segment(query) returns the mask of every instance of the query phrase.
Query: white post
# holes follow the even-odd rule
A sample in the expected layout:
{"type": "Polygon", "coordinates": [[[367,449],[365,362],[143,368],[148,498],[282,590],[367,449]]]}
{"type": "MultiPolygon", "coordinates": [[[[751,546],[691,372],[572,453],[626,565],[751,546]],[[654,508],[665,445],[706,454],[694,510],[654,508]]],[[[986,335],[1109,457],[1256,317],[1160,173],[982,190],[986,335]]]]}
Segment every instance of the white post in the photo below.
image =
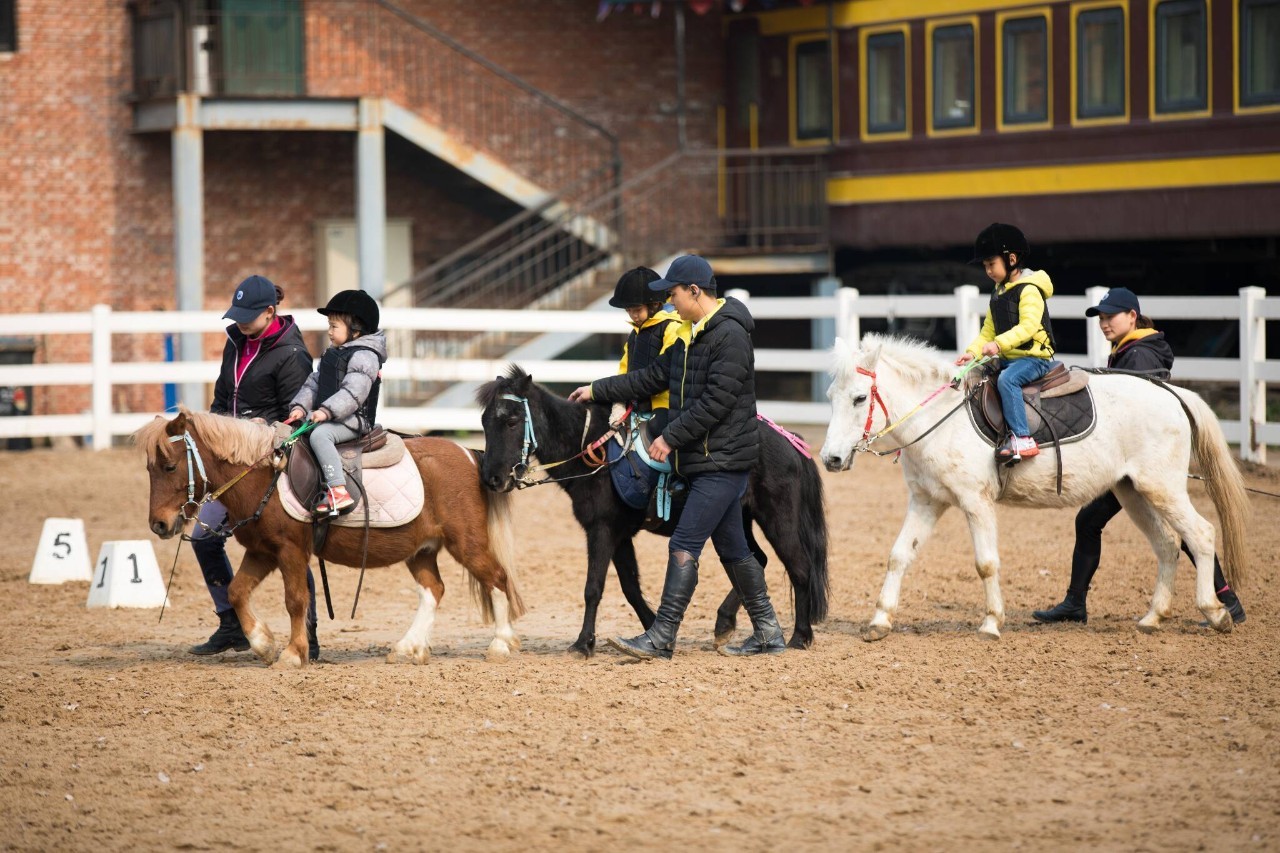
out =
{"type": "Polygon", "coordinates": [[[956,301],[955,317],[956,331],[956,347],[957,353],[962,352],[979,331],[981,326],[974,328],[974,318],[979,312],[979,307],[981,303],[981,293],[978,287],[974,285],[962,285],[954,289],[956,301]]]}
{"type": "Polygon", "coordinates": [[[1261,304],[1266,295],[1265,289],[1254,286],[1240,289],[1239,333],[1241,374],[1240,389],[1240,419],[1241,427],[1240,458],[1260,464],[1266,464],[1266,445],[1258,438],[1266,418],[1266,385],[1259,378],[1259,365],[1266,360],[1266,332],[1265,321],[1260,312],[1261,304]]]}
{"type": "Polygon", "coordinates": [[[358,279],[360,288],[379,301],[384,291],[386,271],[386,215],[385,134],[382,122],[381,101],[373,98],[362,98],[359,103],[359,127],[357,139],[356,199],[358,279]]]}
{"type": "MultiPolygon", "coordinates": [[[[1088,318],[1086,335],[1087,353],[1090,365],[1096,368],[1105,368],[1110,351],[1110,344],[1102,333],[1100,326],[1096,318],[1088,318]]],[[[1090,305],[1098,305],[1109,290],[1104,287],[1096,286],[1086,289],[1086,296],[1090,305]]]]}
{"type": "Polygon", "coordinates": [[[835,294],[836,304],[835,327],[837,337],[843,340],[852,347],[856,347],[861,339],[860,324],[857,306],[859,291],[855,288],[842,287],[837,289],[835,294]]]}
{"type": "Polygon", "coordinates": [[[743,303],[744,305],[749,303],[750,299],[750,292],[744,289],[736,288],[725,292],[725,297],[731,297],[743,303]]]}
{"type": "Polygon", "coordinates": [[[91,342],[92,383],[91,390],[92,441],[94,450],[110,449],[112,440],[111,425],[111,378],[112,340],[110,325],[111,307],[98,303],[91,308],[92,325],[91,342]]]}

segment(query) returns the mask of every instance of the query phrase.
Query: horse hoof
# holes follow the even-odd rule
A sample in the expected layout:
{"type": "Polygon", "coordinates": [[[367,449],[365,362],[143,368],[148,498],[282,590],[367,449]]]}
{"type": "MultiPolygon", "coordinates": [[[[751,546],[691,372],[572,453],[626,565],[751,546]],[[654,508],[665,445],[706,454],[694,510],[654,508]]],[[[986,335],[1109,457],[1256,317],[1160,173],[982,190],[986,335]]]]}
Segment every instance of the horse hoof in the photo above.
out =
{"type": "Polygon", "coordinates": [[[866,626],[861,635],[864,642],[874,642],[879,641],[887,637],[891,632],[891,626],[885,625],[873,625],[866,626]]]}
{"type": "Polygon", "coordinates": [[[290,647],[287,646],[281,653],[279,657],[271,667],[275,669],[302,669],[306,664],[306,655],[299,656],[297,652],[290,647]]]}
{"type": "Polygon", "coordinates": [[[274,638],[270,631],[263,623],[259,622],[252,631],[248,632],[247,637],[252,650],[264,663],[271,664],[277,659],[274,650],[274,638]]]}
{"type": "Polygon", "coordinates": [[[386,657],[387,664],[397,664],[402,662],[420,665],[427,663],[430,658],[431,651],[428,645],[421,648],[405,647],[393,647],[386,657]]]}
{"type": "Polygon", "coordinates": [[[977,635],[979,639],[990,641],[997,641],[1002,637],[998,630],[988,629],[979,629],[977,635]]]}
{"type": "Polygon", "coordinates": [[[1140,632],[1148,635],[1157,633],[1161,628],[1162,619],[1156,612],[1149,612],[1137,622],[1137,627],[1140,632]]]}
{"type": "Polygon", "coordinates": [[[1228,634],[1232,632],[1234,624],[1229,611],[1225,608],[1219,608],[1216,613],[1210,612],[1205,614],[1211,627],[1218,632],[1224,634],[1228,634]]]}
{"type": "Polygon", "coordinates": [[[788,648],[796,650],[806,650],[810,648],[813,642],[812,638],[805,638],[798,634],[794,634],[788,644],[788,648]]]}
{"type": "Polygon", "coordinates": [[[485,659],[490,662],[498,663],[507,661],[511,656],[511,649],[504,641],[495,639],[486,650],[485,659]]]}
{"type": "Polygon", "coordinates": [[[595,648],[586,644],[581,644],[575,643],[565,651],[569,656],[578,658],[583,660],[587,660],[591,658],[595,648]]]}
{"type": "Polygon", "coordinates": [[[732,641],[734,635],[734,631],[732,628],[724,632],[717,632],[714,636],[713,643],[715,649],[719,649],[732,641]]]}

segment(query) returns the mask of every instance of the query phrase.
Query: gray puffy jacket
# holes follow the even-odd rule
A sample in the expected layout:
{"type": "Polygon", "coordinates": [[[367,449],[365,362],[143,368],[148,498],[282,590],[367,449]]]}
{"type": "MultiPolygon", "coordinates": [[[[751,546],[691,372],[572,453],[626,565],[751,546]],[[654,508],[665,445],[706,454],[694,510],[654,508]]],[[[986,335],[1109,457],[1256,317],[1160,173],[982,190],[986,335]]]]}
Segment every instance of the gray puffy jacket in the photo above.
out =
{"type": "Polygon", "coordinates": [[[314,369],[289,406],[298,406],[304,409],[308,416],[315,409],[325,409],[331,420],[358,432],[363,432],[367,427],[360,422],[359,410],[368,397],[387,355],[387,344],[384,332],[380,330],[359,337],[342,345],[343,349],[350,348],[354,349],[347,363],[347,369],[337,392],[323,400],[316,400],[320,382],[320,371],[314,369]]]}

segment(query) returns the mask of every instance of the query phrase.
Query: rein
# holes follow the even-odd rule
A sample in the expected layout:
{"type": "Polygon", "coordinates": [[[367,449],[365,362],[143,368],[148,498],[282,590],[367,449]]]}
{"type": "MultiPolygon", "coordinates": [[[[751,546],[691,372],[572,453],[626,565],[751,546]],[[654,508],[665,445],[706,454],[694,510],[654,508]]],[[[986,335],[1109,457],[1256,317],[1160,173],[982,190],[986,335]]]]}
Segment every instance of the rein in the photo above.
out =
{"type": "MultiPolygon", "coordinates": [[[[588,474],[562,477],[557,479],[574,479],[594,475],[607,466],[605,454],[598,451],[611,439],[618,434],[619,427],[612,424],[610,430],[588,445],[587,440],[591,423],[591,410],[587,408],[582,440],[583,449],[573,456],[556,462],[529,466],[530,455],[537,452],[538,444],[528,399],[511,394],[502,394],[501,399],[522,404],[525,412],[524,434],[520,461],[513,466],[510,472],[518,489],[544,484],[553,481],[550,477],[537,480],[528,479],[531,474],[546,471],[582,458],[592,470],[588,474]]],[[[633,408],[628,405],[619,423],[625,423],[633,408]]]]}
{"type": "MultiPolygon", "coordinates": [[[[209,535],[227,539],[241,526],[259,520],[277,487],[279,479],[285,469],[284,462],[291,451],[293,444],[315,424],[309,421],[296,430],[279,445],[253,462],[242,472],[222,486],[211,492],[205,467],[199,449],[189,431],[185,430],[182,435],[169,437],[169,443],[183,442],[187,459],[188,475],[188,500],[180,507],[180,516],[184,521],[193,521],[208,531],[209,535]],[[250,516],[228,526],[224,525],[215,530],[199,519],[199,510],[205,504],[217,500],[267,457],[280,455],[273,466],[275,472],[255,512],[250,516]],[[198,469],[204,492],[199,500],[195,500],[195,473],[198,469]],[[189,517],[186,509],[192,506],[196,509],[189,517]]],[[[180,548],[179,544],[166,588],[166,597],[160,611],[159,622],[163,619],[164,611],[175,573],[180,548]]],[[[191,536],[183,533],[179,541],[191,541],[191,536]]]]}
{"type": "Polygon", "coordinates": [[[876,373],[858,366],[857,372],[873,379],[870,394],[871,402],[862,438],[854,445],[854,452],[868,452],[880,457],[900,452],[925,438],[964,406],[981,388],[988,381],[985,377],[970,390],[956,406],[918,437],[894,450],[878,451],[871,448],[871,444],[896,429],[947,390],[956,390],[965,375],[973,369],[990,361],[990,357],[984,356],[971,362],[954,376],[952,380],[934,391],[902,417],[889,423],[875,435],[871,435],[871,427],[877,403],[888,422],[890,417],[883,399],[878,390],[876,373]]]}
{"type": "Polygon", "coordinates": [[[189,431],[184,430],[182,435],[169,437],[169,443],[183,442],[188,462],[188,498],[179,511],[184,521],[193,521],[207,530],[209,534],[227,538],[239,527],[259,519],[277,485],[284,468],[282,463],[301,436],[315,426],[314,422],[307,421],[279,444],[248,465],[245,469],[222,486],[210,492],[208,478],[200,451],[189,431]],[[267,490],[254,514],[229,526],[224,525],[215,531],[199,519],[199,510],[203,505],[217,500],[262,462],[273,455],[278,457],[274,465],[275,473],[267,490]],[[204,491],[199,500],[195,499],[195,473],[198,469],[204,491]],[[188,516],[188,507],[195,507],[195,512],[188,516]]]}

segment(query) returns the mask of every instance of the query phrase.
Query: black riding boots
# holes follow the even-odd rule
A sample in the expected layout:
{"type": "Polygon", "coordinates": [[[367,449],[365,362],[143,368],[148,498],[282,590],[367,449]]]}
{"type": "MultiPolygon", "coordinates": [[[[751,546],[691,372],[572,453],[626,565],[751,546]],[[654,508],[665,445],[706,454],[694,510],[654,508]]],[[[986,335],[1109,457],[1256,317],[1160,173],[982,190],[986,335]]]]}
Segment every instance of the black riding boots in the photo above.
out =
{"type": "Polygon", "coordinates": [[[780,654],[787,650],[783,633],[768,595],[764,570],[753,556],[726,566],[731,582],[751,620],[754,633],[739,646],[720,646],[719,653],[729,656],[748,656],[760,654],[780,654]]]}
{"type": "Polygon", "coordinates": [[[675,551],[670,553],[662,597],[652,625],[647,631],[631,639],[608,638],[609,644],[629,655],[643,659],[671,659],[678,630],[698,582],[698,561],[686,551],[675,551]]]}
{"type": "Polygon", "coordinates": [[[213,655],[229,650],[240,651],[250,650],[250,645],[243,631],[234,608],[219,613],[219,626],[206,642],[189,648],[191,654],[202,656],[213,655]]]}
{"type": "Polygon", "coordinates": [[[1087,608],[1085,600],[1069,591],[1062,602],[1047,610],[1041,610],[1033,611],[1033,617],[1036,621],[1044,623],[1073,622],[1087,624],[1088,619],[1087,608]]]}
{"type": "Polygon", "coordinates": [[[233,577],[231,566],[225,550],[225,538],[216,534],[192,539],[192,548],[205,580],[219,618],[219,626],[206,642],[189,648],[190,653],[201,656],[214,655],[228,650],[245,651],[251,647],[230,604],[227,589],[233,577]]]}

